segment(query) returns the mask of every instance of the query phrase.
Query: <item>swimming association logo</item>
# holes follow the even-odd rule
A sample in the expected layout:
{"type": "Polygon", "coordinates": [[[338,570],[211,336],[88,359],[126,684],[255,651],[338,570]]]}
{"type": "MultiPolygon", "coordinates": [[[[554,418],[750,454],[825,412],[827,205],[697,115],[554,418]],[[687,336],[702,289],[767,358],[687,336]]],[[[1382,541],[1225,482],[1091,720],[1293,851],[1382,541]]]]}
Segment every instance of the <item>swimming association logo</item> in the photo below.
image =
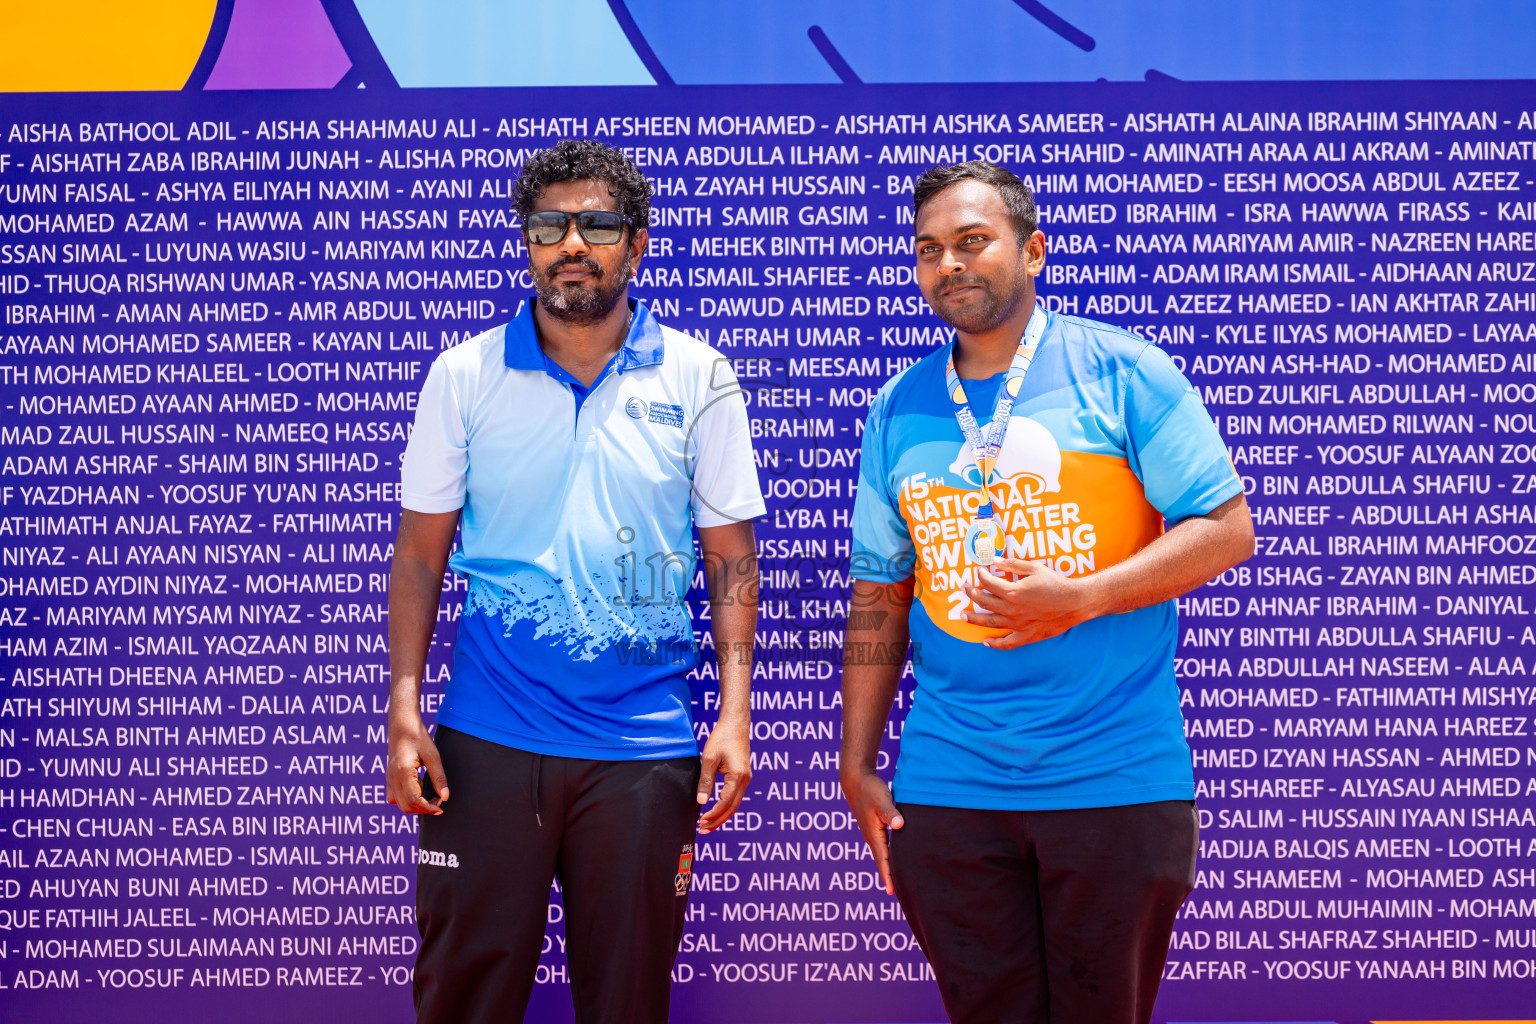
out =
{"type": "Polygon", "coordinates": [[[657,402],[651,402],[649,406],[649,422],[680,428],[683,426],[683,408],[679,405],[657,402]]]}
{"type": "Polygon", "coordinates": [[[632,397],[625,403],[625,411],[632,418],[638,420],[644,419],[647,415],[648,411],[648,402],[637,397],[632,397]]]}
{"type": "MultiPolygon", "coordinates": [[[[1061,491],[1062,454],[1056,439],[1047,428],[1029,416],[1012,416],[989,483],[1021,488],[1022,504],[1037,504],[1044,493],[1061,491]]],[[[948,468],[949,472],[961,477],[969,487],[979,488],[981,484],[980,471],[969,443],[962,440],[955,460],[948,468]]]]}

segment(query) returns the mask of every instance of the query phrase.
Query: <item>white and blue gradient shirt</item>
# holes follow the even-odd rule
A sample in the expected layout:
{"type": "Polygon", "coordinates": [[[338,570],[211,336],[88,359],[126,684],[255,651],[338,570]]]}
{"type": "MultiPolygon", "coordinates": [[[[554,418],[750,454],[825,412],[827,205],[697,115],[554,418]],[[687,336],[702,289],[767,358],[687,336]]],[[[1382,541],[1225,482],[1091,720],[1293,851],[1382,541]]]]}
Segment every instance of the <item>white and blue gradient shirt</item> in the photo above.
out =
{"type": "Polygon", "coordinates": [[[439,355],[424,384],[403,465],[403,507],[437,514],[462,509],[462,543],[449,565],[470,580],[449,684],[436,721],[488,740],[539,753],[602,759],[668,758],[696,754],[687,674],[698,662],[686,596],[694,571],[693,529],[754,519],[765,513],[752,453],[745,402],[728,361],[708,345],[662,325],[638,301],[624,345],[589,389],[548,359],[538,344],[531,300],[510,321],[439,355]]]}

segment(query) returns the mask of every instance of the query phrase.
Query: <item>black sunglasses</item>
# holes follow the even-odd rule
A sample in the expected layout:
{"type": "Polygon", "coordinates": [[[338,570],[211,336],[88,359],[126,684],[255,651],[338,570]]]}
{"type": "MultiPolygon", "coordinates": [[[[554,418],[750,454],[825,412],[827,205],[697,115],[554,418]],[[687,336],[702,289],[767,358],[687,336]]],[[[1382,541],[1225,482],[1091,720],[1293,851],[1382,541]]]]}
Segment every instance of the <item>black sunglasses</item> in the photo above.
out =
{"type": "Polygon", "coordinates": [[[608,245],[616,243],[622,239],[625,226],[634,227],[629,217],[614,211],[590,210],[577,213],[555,210],[530,213],[525,222],[525,233],[530,243],[542,245],[555,245],[565,238],[571,220],[575,220],[579,234],[587,242],[594,245],[608,245]]]}

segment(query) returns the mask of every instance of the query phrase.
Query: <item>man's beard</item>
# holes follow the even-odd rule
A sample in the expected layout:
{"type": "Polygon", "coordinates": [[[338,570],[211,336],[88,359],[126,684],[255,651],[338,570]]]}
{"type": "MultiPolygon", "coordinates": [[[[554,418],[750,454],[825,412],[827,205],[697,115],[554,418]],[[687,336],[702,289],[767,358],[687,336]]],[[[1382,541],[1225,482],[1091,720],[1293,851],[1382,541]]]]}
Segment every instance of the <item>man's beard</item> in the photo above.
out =
{"type": "Polygon", "coordinates": [[[557,260],[542,275],[535,270],[532,275],[539,304],[552,317],[574,325],[585,326],[599,322],[613,310],[626,290],[631,270],[630,258],[626,251],[624,263],[610,281],[606,279],[602,267],[592,259],[574,257],[557,260]],[[591,272],[595,279],[589,284],[558,284],[553,278],[564,266],[579,265],[591,272]]]}
{"type": "Polygon", "coordinates": [[[952,307],[944,303],[942,294],[934,296],[933,311],[949,325],[967,334],[981,334],[999,326],[1011,316],[1017,303],[1024,298],[1024,287],[1027,283],[1027,275],[1022,272],[1014,280],[1010,295],[1001,295],[994,289],[993,282],[979,276],[965,275],[947,280],[946,285],[951,288],[961,285],[975,285],[977,290],[968,296],[968,303],[962,307],[952,307]]]}

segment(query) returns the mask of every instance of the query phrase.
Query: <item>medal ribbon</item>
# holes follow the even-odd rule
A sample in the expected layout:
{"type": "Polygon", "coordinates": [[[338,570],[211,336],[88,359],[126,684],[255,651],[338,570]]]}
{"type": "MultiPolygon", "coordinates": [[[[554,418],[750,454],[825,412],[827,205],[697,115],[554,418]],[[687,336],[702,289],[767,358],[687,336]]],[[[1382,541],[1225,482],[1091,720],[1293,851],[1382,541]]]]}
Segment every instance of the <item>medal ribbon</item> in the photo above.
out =
{"type": "Polygon", "coordinates": [[[989,479],[1003,444],[1014,402],[1030,367],[1046,324],[1046,316],[1037,305],[1027,325],[1004,381],[998,391],[993,414],[984,440],[955,368],[952,348],[946,367],[946,382],[954,413],[980,471],[982,499],[977,511],[977,520],[996,520],[991,500],[989,479]]]}

